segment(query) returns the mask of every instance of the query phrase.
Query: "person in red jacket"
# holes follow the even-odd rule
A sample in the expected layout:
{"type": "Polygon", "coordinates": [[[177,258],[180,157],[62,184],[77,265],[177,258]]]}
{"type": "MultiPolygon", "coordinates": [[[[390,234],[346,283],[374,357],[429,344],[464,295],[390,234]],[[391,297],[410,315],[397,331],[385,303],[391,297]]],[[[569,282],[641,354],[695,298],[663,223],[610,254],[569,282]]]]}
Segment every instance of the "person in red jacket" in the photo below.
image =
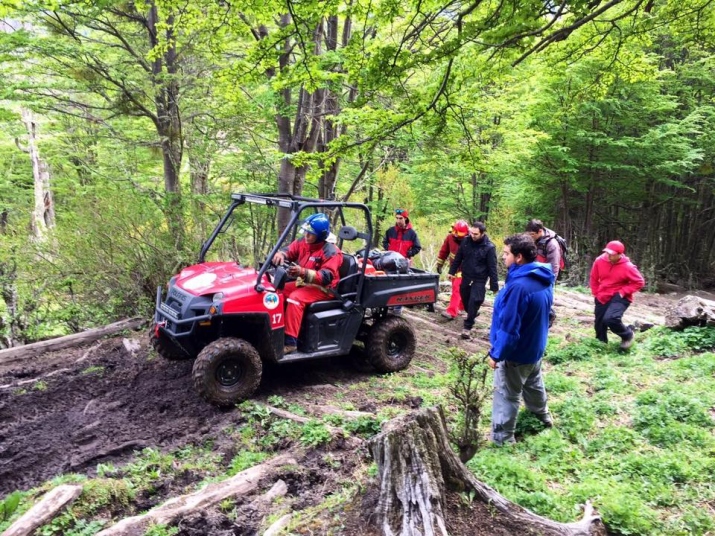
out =
{"type": "MultiPolygon", "coordinates": [[[[453,224],[451,232],[445,238],[438,254],[436,268],[437,272],[441,273],[445,263],[451,264],[454,259],[463,238],[469,234],[469,226],[467,222],[463,220],[458,220],[453,224]]],[[[461,276],[461,269],[457,272],[452,280],[452,287],[450,301],[449,305],[446,310],[441,313],[443,317],[452,320],[458,316],[460,312],[465,310],[460,294],[461,276]]]]}
{"type": "Polygon", "coordinates": [[[317,301],[333,299],[328,289],[335,288],[339,280],[339,270],[344,256],[336,245],[327,241],[330,234],[329,220],[325,214],[319,213],[308,217],[301,227],[305,237],[294,241],[287,247],[276,253],[273,259],[273,264],[280,265],[287,261],[295,262],[288,270],[288,274],[297,279],[286,284],[283,291],[286,298],[285,329],[285,342],[284,353],[290,353],[297,350],[297,341],[305,308],[309,304],[317,301]]]}
{"type": "Polygon", "coordinates": [[[411,261],[412,258],[420,252],[421,246],[419,239],[409,220],[409,213],[406,209],[395,209],[395,218],[396,222],[395,226],[388,229],[383,240],[382,246],[384,250],[393,251],[398,252],[411,261]]]}
{"type": "Polygon", "coordinates": [[[609,329],[621,338],[620,348],[625,349],[630,348],[633,342],[634,334],[633,330],[623,324],[622,319],[624,313],[633,300],[633,295],[644,287],[644,278],[637,268],[625,254],[625,245],[619,241],[610,241],[602,253],[594,262],[590,276],[590,288],[595,300],[595,324],[596,338],[604,343],[608,342],[607,335],[609,329]]]}
{"type": "MultiPolygon", "coordinates": [[[[396,222],[395,226],[388,229],[383,240],[382,245],[384,250],[397,252],[407,258],[410,266],[412,265],[412,258],[419,253],[421,249],[421,245],[417,234],[410,223],[408,210],[399,208],[395,210],[395,218],[396,222]]],[[[388,309],[390,313],[398,316],[402,314],[402,306],[395,306],[388,309]]]]}

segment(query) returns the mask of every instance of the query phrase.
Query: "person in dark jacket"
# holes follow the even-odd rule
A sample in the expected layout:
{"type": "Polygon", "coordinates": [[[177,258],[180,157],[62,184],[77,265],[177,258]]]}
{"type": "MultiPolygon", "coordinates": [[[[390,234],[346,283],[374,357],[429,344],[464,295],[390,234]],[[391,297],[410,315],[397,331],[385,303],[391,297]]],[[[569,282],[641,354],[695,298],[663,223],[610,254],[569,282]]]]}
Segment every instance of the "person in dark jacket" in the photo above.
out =
{"type": "Polygon", "coordinates": [[[547,399],[541,371],[541,360],[546,346],[548,334],[549,311],[553,303],[553,286],[554,276],[548,264],[536,262],[536,245],[530,236],[525,233],[511,236],[505,239],[502,258],[507,268],[506,283],[494,302],[490,338],[489,365],[494,371],[494,386],[491,440],[498,445],[515,442],[514,434],[520,401],[523,396],[525,407],[548,427],[554,426],[547,405],[547,399]]]}
{"type": "Polygon", "coordinates": [[[608,343],[607,334],[609,329],[622,339],[620,346],[623,350],[630,348],[634,339],[634,333],[632,329],[624,325],[622,321],[623,315],[633,300],[633,295],[644,287],[644,278],[638,269],[625,254],[625,245],[619,241],[610,241],[604,249],[603,254],[596,258],[592,267],[590,278],[590,288],[595,301],[595,327],[596,337],[600,342],[608,343]]]}
{"type": "MultiPolygon", "coordinates": [[[[386,232],[382,245],[385,250],[397,252],[407,258],[410,265],[412,265],[412,258],[419,253],[421,249],[421,245],[417,234],[410,223],[408,210],[399,208],[395,210],[395,217],[396,223],[394,227],[390,227],[386,232]]],[[[390,313],[397,315],[401,315],[402,311],[402,306],[397,306],[389,309],[390,313]]]]}
{"type": "Polygon", "coordinates": [[[496,248],[486,234],[486,227],[484,223],[477,221],[470,226],[470,239],[463,240],[450,266],[449,279],[452,280],[461,266],[462,278],[460,289],[462,301],[467,311],[462,333],[462,338],[469,339],[479,310],[485,299],[487,278],[489,281],[490,290],[496,294],[499,290],[497,268],[496,248]]]}

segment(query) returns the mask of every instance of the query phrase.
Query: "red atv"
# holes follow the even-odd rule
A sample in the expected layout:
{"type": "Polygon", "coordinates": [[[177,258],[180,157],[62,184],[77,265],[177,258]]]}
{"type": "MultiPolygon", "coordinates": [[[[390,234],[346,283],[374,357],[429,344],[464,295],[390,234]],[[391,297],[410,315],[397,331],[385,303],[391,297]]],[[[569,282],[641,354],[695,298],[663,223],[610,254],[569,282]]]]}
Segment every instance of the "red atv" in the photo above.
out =
{"type": "Polygon", "coordinates": [[[192,381],[203,398],[216,405],[230,405],[250,397],[259,386],[264,362],[284,363],[324,357],[348,355],[356,339],[364,343],[366,360],[379,372],[393,372],[407,368],[414,354],[416,342],[414,330],[408,320],[388,314],[388,307],[433,304],[438,296],[438,275],[417,269],[375,270],[367,258],[373,243],[373,232],[369,209],[365,204],[318,200],[288,195],[246,194],[232,194],[232,203],[202,248],[196,265],[187,267],[169,281],[166,295],[158,287],[154,323],[151,335],[152,345],[161,356],[172,360],[195,359],[192,381]],[[293,241],[303,219],[317,212],[327,213],[338,229],[336,243],[344,253],[339,282],[333,299],[310,304],[306,308],[298,341],[298,351],[284,355],[284,298],[282,290],[288,276],[285,269],[260,260],[271,259],[278,250],[293,241]],[[256,230],[273,226],[277,208],[290,210],[290,221],[274,246],[256,230]],[[219,256],[253,256],[252,267],[243,266],[237,261],[207,261],[207,254],[217,248],[219,256]],[[231,237],[230,228],[239,231],[231,237]]]}

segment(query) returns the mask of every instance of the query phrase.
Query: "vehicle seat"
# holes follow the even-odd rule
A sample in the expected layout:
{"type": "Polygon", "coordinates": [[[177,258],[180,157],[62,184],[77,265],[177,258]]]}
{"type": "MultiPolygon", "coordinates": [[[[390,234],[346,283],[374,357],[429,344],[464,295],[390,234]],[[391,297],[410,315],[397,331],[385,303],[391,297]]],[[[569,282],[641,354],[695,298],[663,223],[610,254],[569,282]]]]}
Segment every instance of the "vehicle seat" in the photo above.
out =
{"type": "Polygon", "coordinates": [[[346,297],[352,293],[356,292],[358,276],[358,265],[357,260],[354,255],[343,253],[343,260],[339,271],[340,279],[337,286],[337,291],[341,296],[346,297]]]}

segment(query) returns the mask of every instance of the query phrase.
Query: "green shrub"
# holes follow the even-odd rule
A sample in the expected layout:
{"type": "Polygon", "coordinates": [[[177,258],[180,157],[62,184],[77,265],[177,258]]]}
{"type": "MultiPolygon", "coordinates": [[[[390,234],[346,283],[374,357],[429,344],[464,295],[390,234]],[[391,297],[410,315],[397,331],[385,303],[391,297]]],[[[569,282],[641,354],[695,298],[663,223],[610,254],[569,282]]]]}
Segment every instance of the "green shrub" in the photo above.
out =
{"type": "Polygon", "coordinates": [[[658,357],[668,358],[677,357],[689,352],[695,352],[699,353],[715,349],[715,328],[709,327],[689,327],[681,331],[676,331],[663,327],[657,327],[650,331],[649,335],[644,344],[645,348],[653,354],[658,357]]]}
{"type": "Polygon", "coordinates": [[[259,464],[269,456],[265,453],[245,450],[238,453],[232,460],[229,468],[226,474],[229,476],[233,476],[244,470],[259,464]]]}
{"type": "Polygon", "coordinates": [[[579,396],[573,396],[569,398],[553,404],[551,408],[552,413],[558,416],[559,426],[559,430],[564,434],[572,441],[577,441],[584,436],[586,436],[592,431],[596,418],[593,408],[586,399],[579,396]]]}
{"type": "Polygon", "coordinates": [[[304,425],[301,432],[300,439],[301,443],[307,446],[314,447],[319,445],[328,443],[332,438],[332,434],[323,423],[313,420],[311,420],[304,425]]]}
{"type": "Polygon", "coordinates": [[[575,505],[584,504],[587,500],[591,500],[602,516],[603,520],[607,527],[609,534],[630,535],[644,535],[657,533],[658,525],[658,513],[648,506],[640,497],[638,483],[630,484],[621,482],[613,478],[589,477],[572,487],[570,496],[575,505]]]}
{"type": "Polygon", "coordinates": [[[575,343],[573,342],[568,342],[559,347],[555,348],[548,347],[545,357],[546,361],[553,364],[558,364],[570,362],[591,360],[597,356],[602,354],[606,351],[602,343],[594,339],[587,338],[575,343]]]}
{"type": "Polygon", "coordinates": [[[644,442],[637,432],[629,428],[617,426],[608,426],[603,429],[594,437],[588,440],[585,451],[589,455],[607,454],[609,455],[618,454],[618,455],[630,452],[644,442]]]}

